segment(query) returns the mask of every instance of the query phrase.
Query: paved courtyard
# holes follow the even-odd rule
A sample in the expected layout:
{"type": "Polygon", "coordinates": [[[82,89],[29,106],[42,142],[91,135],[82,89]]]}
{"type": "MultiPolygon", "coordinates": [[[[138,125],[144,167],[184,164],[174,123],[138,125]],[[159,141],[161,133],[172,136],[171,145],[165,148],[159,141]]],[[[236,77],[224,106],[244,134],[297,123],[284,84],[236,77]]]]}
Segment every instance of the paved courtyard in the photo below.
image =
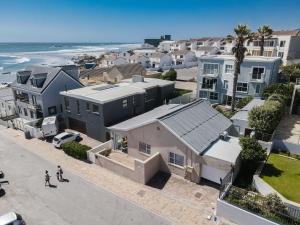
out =
{"type": "MultiPolygon", "coordinates": [[[[1,163],[4,159],[3,152],[13,148],[10,160],[5,162],[9,168],[9,162],[13,161],[15,153],[22,152],[16,159],[30,165],[31,163],[22,158],[25,153],[29,153],[39,162],[37,166],[33,165],[29,167],[35,172],[32,176],[30,171],[20,170],[24,165],[18,166],[18,160],[14,163],[16,168],[19,167],[19,187],[18,191],[22,194],[24,193],[21,180],[29,181],[34,180],[40,185],[25,185],[27,192],[39,201],[43,202],[45,208],[42,212],[46,211],[55,212],[60,211],[60,208],[64,208],[61,214],[69,216],[75,221],[77,217],[72,217],[70,213],[65,212],[66,208],[70,207],[72,212],[77,212],[82,215],[90,215],[95,219],[97,214],[104,222],[106,214],[110,219],[112,214],[124,220],[115,220],[121,224],[127,224],[127,208],[130,212],[131,207],[136,207],[130,215],[140,214],[144,219],[142,223],[138,223],[138,218],[132,218],[136,223],[132,222],[128,224],[170,224],[148,212],[159,215],[175,224],[193,225],[194,224],[215,224],[206,218],[214,214],[218,192],[216,188],[205,185],[200,185],[194,184],[176,176],[171,176],[163,188],[159,189],[137,183],[116,174],[94,164],[89,164],[72,158],[66,155],[61,151],[56,149],[49,143],[41,141],[36,139],[26,140],[22,132],[11,129],[7,129],[0,126],[0,140],[4,140],[6,146],[6,150],[1,147],[1,163]],[[59,183],[57,189],[44,189],[43,184],[43,173],[44,168],[49,170],[54,175],[56,164],[60,164],[66,172],[66,176],[70,179],[70,183],[59,183]],[[60,204],[62,200],[68,202],[67,205],[58,206],[56,210],[55,204],[60,204]],[[34,188],[42,191],[40,195],[35,195],[34,188]],[[37,198],[45,195],[50,197],[45,200],[41,200],[37,198]],[[128,201],[135,204],[127,207],[126,201],[128,201]],[[122,215],[118,215],[120,207],[124,211],[122,215]],[[67,192],[72,189],[69,193],[63,194],[58,191],[62,190],[67,192]],[[81,200],[77,200],[75,197],[78,192],[81,200]],[[21,175],[26,172],[26,176],[23,180],[21,175]],[[111,201],[116,201],[119,203],[106,203],[111,201]],[[111,200],[114,196],[117,200],[111,200]],[[48,199],[50,203],[54,205],[48,205],[48,199]],[[141,208],[148,210],[144,212],[141,208]],[[116,194],[120,198],[115,197],[116,194]],[[142,210],[142,214],[138,211],[142,210]]],[[[16,202],[11,200],[10,203],[12,207],[16,202]]],[[[116,224],[108,221],[102,224],[116,224]]],[[[0,201],[0,213],[3,209],[0,201]]],[[[54,222],[53,224],[69,224],[67,223],[58,223],[54,222]]],[[[12,190],[12,195],[16,194],[15,190],[12,190]]],[[[11,194],[8,189],[7,197],[11,194]]],[[[4,170],[2,163],[0,167],[4,170]]],[[[10,180],[14,183],[14,178],[10,180]]],[[[5,188],[10,188],[12,184],[5,188]]]]}

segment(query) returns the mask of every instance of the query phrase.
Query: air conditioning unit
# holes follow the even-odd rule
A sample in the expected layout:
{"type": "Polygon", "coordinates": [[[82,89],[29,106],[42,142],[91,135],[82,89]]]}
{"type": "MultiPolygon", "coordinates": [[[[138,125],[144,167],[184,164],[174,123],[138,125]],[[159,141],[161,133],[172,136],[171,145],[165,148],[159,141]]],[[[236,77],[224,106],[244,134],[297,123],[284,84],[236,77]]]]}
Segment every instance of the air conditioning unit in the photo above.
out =
{"type": "Polygon", "coordinates": [[[226,141],[228,137],[228,132],[226,131],[222,132],[220,135],[220,139],[226,141]]]}

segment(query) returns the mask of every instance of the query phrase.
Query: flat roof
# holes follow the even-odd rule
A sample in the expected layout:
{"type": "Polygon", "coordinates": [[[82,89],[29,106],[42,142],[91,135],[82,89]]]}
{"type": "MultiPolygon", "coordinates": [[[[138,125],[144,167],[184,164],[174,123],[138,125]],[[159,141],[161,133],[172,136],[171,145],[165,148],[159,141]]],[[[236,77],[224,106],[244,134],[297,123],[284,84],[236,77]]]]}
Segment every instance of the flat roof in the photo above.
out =
{"type": "Polygon", "coordinates": [[[231,120],[241,120],[248,121],[248,115],[249,111],[253,109],[255,107],[256,107],[260,106],[264,104],[265,100],[259,99],[254,99],[252,100],[243,108],[236,113],[236,114],[231,117],[231,120]]]}
{"type": "MultiPolygon", "coordinates": [[[[244,62],[245,61],[255,61],[272,62],[279,61],[282,59],[279,57],[273,57],[255,56],[245,56],[244,62]]],[[[199,57],[200,60],[205,59],[211,59],[228,60],[235,60],[234,56],[232,55],[211,55],[207,56],[203,56],[199,57]]]]}
{"type": "Polygon", "coordinates": [[[133,82],[132,79],[127,79],[117,84],[103,84],[95,85],[67,91],[60,92],[61,95],[72,97],[99,103],[101,104],[115,100],[134,95],[138,94],[142,94],[146,92],[146,89],[158,86],[160,87],[173,84],[175,82],[163,80],[151,78],[144,78],[144,82],[133,82]]]}
{"type": "Polygon", "coordinates": [[[226,140],[218,139],[212,146],[207,149],[203,155],[203,156],[207,156],[225,161],[226,161],[233,164],[234,165],[240,153],[241,149],[241,147],[239,143],[239,138],[233,137],[228,137],[228,139],[226,140]]]}

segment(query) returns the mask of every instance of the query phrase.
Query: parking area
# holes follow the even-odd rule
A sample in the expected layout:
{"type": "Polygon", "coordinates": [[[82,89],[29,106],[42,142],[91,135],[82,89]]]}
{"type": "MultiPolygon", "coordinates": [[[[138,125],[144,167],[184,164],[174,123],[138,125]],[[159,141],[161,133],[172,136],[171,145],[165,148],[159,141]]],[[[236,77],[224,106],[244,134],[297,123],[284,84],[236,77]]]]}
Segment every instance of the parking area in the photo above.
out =
{"type": "Polygon", "coordinates": [[[80,143],[91,147],[92,148],[93,148],[103,143],[99,141],[91,138],[86,135],[86,134],[76,131],[69,129],[64,130],[67,132],[69,131],[74,132],[76,132],[80,133],[80,137],[83,139],[80,141],[80,143]]]}
{"type": "MultiPolygon", "coordinates": [[[[121,198],[133,203],[138,206],[172,221],[172,224],[214,224],[209,218],[213,215],[216,205],[216,201],[218,197],[218,189],[208,185],[197,185],[174,175],[169,178],[162,188],[153,187],[137,183],[94,164],[89,164],[72,158],[63,153],[63,151],[56,150],[51,144],[37,139],[26,140],[22,132],[10,129],[0,128],[0,138],[9,140],[13,143],[12,148],[17,148],[22,146],[23,150],[32,153],[40,160],[42,165],[34,179],[39,180],[36,182],[43,182],[43,169],[46,161],[52,165],[61,165],[67,173],[71,181],[70,183],[63,186],[59,185],[57,189],[71,187],[66,185],[72,185],[74,192],[87,188],[72,182],[73,176],[78,177],[84,182],[90,183],[102,190],[106,190],[113,193],[121,198]]],[[[94,201],[88,198],[83,205],[87,204],[96,208],[98,212],[102,212],[102,208],[94,201]]],[[[60,199],[60,195],[54,195],[48,200],[52,203],[53,199],[60,199]]],[[[166,223],[153,219],[152,224],[164,224],[166,223]]],[[[35,186],[33,184],[30,194],[34,198],[34,191],[35,186]]],[[[91,198],[100,199],[103,203],[102,197],[92,196],[91,198]]],[[[69,195],[69,202],[72,206],[72,197],[69,195]]],[[[88,193],[84,192],[82,201],[88,193]]],[[[151,221],[150,217],[145,216],[146,220],[151,221]]],[[[101,216],[108,212],[103,209],[104,214],[100,213],[101,216]]],[[[24,180],[30,179],[29,174],[24,180]]],[[[66,224],[55,222],[51,224],[66,224]]],[[[55,168],[55,167],[50,167],[51,172],[55,168]]],[[[115,223],[105,223],[109,225],[115,223]]],[[[108,206],[109,208],[115,206],[108,206]]]]}

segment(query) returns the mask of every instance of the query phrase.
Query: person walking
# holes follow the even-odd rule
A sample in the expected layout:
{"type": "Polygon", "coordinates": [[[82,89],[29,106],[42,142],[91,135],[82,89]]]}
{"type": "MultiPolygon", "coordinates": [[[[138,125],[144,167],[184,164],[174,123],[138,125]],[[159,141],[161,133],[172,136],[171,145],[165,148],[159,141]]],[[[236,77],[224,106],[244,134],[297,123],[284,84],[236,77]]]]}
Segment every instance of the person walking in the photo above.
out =
{"type": "Polygon", "coordinates": [[[56,174],[57,180],[60,181],[59,172],[57,170],[56,174]]]}
{"type": "Polygon", "coordinates": [[[63,176],[62,178],[63,172],[63,171],[60,165],[58,165],[58,169],[59,181],[63,181],[63,176]]]}
{"type": "Polygon", "coordinates": [[[45,186],[47,186],[47,183],[49,187],[50,185],[50,176],[47,170],[45,172],[45,186]]]}

